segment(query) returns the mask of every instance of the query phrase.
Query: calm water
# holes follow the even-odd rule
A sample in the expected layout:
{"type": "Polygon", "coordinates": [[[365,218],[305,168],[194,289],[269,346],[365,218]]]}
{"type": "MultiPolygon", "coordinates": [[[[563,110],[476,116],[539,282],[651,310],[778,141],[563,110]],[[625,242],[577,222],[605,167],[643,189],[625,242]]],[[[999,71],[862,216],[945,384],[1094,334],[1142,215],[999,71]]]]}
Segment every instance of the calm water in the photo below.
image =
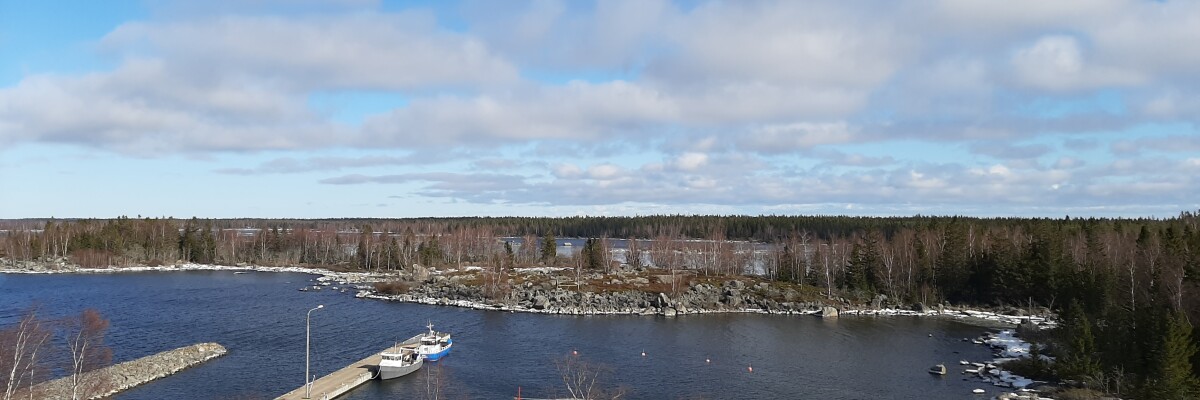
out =
{"type": "Polygon", "coordinates": [[[991,359],[987,349],[960,340],[978,335],[983,329],[949,321],[913,318],[843,318],[832,322],[809,316],[711,315],[675,318],[598,316],[553,316],[483,311],[356,299],[349,293],[296,291],[313,277],[299,274],[208,272],[168,272],[103,275],[0,275],[0,326],[11,325],[25,307],[36,301],[47,313],[76,313],[86,307],[96,308],[112,321],[108,339],[119,362],[198,342],[215,341],[227,346],[229,355],[119,395],[118,399],[217,398],[272,398],[304,383],[304,313],[320,303],[327,307],[312,314],[312,370],[323,375],[419,332],[428,321],[454,334],[456,346],[448,357],[408,377],[366,384],[343,398],[352,399],[425,398],[428,385],[436,376],[451,398],[513,398],[520,386],[524,396],[545,397],[564,394],[554,361],[576,350],[581,359],[610,369],[609,386],[628,387],[627,398],[882,399],[977,398],[969,390],[982,387],[994,396],[994,388],[961,378],[957,361],[991,359]],[[926,367],[945,362],[952,373],[942,378],[927,374],[926,367]]]}

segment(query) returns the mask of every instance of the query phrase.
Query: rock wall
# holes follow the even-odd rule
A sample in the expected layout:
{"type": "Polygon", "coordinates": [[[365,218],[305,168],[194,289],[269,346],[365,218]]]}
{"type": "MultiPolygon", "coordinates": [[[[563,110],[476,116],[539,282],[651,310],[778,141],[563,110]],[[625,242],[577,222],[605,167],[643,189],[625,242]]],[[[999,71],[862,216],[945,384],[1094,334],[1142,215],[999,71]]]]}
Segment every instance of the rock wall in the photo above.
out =
{"type": "MultiPolygon", "coordinates": [[[[151,381],[171,375],[189,367],[199,364],[228,353],[224,347],[216,343],[200,343],[117,364],[106,368],[81,374],[80,382],[86,383],[80,386],[99,389],[85,397],[89,399],[103,398],[151,381]]],[[[71,399],[71,377],[66,377],[38,384],[33,388],[37,398],[50,400],[71,399]]]]}

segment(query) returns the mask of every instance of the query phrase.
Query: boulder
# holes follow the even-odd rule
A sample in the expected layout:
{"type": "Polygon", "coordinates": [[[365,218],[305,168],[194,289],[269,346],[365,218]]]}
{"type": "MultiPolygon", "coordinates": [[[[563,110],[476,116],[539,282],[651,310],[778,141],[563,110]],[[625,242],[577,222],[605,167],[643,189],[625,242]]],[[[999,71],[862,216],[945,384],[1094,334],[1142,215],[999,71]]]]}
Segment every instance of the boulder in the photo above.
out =
{"type": "Polygon", "coordinates": [[[413,264],[413,280],[417,282],[423,282],[430,278],[430,270],[418,264],[413,264]]]}
{"type": "Polygon", "coordinates": [[[662,307],[672,307],[673,304],[669,297],[664,293],[659,293],[657,301],[657,306],[662,307]]]}
{"type": "Polygon", "coordinates": [[[928,313],[929,311],[928,307],[922,303],[921,302],[917,302],[912,306],[912,310],[921,313],[928,313]]]}
{"type": "Polygon", "coordinates": [[[1030,335],[1034,334],[1040,330],[1038,326],[1030,320],[1026,319],[1019,324],[1017,328],[1017,332],[1018,336],[1027,337],[1030,335]]]}
{"type": "Polygon", "coordinates": [[[545,296],[539,295],[534,298],[533,303],[533,308],[543,310],[547,308],[549,304],[549,299],[545,296]]]}
{"type": "Polygon", "coordinates": [[[882,308],[883,305],[887,298],[887,296],[883,294],[878,294],[872,301],[872,308],[874,309],[878,309],[882,308]]]}
{"type": "Polygon", "coordinates": [[[820,316],[823,318],[834,318],[838,317],[838,309],[834,307],[830,306],[826,306],[821,308],[821,312],[820,316]]]}

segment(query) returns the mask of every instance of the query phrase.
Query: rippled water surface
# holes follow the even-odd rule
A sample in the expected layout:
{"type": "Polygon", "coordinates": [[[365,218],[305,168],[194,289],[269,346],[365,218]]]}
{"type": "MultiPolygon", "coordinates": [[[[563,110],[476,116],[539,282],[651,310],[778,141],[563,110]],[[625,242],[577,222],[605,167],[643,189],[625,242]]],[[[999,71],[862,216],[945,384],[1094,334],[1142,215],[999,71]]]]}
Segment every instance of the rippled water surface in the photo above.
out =
{"type": "Polygon", "coordinates": [[[46,312],[62,315],[94,307],[112,321],[108,339],[119,362],[199,342],[216,341],[230,349],[228,355],[119,395],[118,399],[269,399],[303,384],[305,311],[322,303],[327,308],[312,313],[312,371],[321,376],[419,332],[428,321],[456,336],[451,355],[407,377],[365,384],[343,399],[425,398],[433,386],[441,386],[445,398],[514,398],[519,388],[525,397],[565,396],[555,362],[576,350],[580,359],[608,370],[607,387],[625,387],[628,398],[881,399],[988,398],[997,391],[959,376],[958,360],[990,360],[987,349],[961,341],[985,330],[951,321],[909,317],[845,317],[834,321],[814,317],[729,314],[673,318],[618,316],[554,316],[486,311],[355,299],[350,293],[297,291],[314,277],[291,273],[159,272],[103,275],[0,275],[0,326],[10,325],[27,306],[36,302],[46,312]],[[925,370],[935,363],[945,363],[952,373],[935,378],[925,370]],[[986,388],[988,395],[971,396],[973,388],[986,388]]]}

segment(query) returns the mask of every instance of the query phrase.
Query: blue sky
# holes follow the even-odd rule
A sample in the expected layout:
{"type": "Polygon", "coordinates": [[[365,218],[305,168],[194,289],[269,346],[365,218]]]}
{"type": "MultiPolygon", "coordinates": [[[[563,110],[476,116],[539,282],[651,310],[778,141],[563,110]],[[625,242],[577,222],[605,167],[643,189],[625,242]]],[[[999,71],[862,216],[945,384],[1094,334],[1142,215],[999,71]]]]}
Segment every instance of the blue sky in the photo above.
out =
{"type": "Polygon", "coordinates": [[[879,2],[461,1],[35,1],[0,0],[0,218],[149,216],[202,217],[393,217],[491,215],[784,214],[1043,216],[1170,216],[1200,209],[1200,79],[1200,54],[1179,46],[1200,41],[1200,3],[1168,1],[945,1],[879,2]]]}

